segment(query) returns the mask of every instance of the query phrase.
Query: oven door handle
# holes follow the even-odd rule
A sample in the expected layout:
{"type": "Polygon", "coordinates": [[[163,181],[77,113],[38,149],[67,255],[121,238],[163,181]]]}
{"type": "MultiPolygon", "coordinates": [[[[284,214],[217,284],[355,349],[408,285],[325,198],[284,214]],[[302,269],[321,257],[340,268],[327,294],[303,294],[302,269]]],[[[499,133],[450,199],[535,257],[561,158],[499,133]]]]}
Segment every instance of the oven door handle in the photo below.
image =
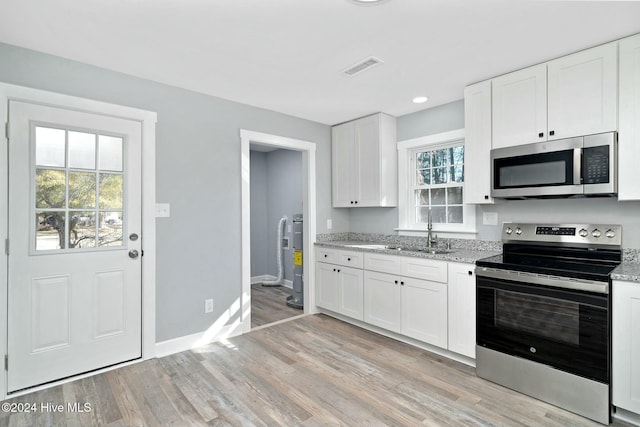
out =
{"type": "Polygon", "coordinates": [[[542,275],[533,273],[509,270],[497,269],[486,267],[476,267],[475,272],[477,277],[482,277],[506,280],[517,282],[553,287],[605,294],[609,294],[609,286],[608,282],[593,281],[556,276],[542,275]]]}

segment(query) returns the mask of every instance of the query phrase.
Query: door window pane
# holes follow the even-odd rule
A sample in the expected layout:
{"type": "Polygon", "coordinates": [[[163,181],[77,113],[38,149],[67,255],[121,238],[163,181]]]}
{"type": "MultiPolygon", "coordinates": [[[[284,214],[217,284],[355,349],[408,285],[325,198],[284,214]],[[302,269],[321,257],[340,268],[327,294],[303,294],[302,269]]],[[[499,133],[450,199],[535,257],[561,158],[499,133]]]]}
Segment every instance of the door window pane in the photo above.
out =
{"type": "Polygon", "coordinates": [[[36,166],[65,167],[65,144],[66,134],[65,130],[36,126],[35,129],[35,150],[36,166]]]}
{"type": "Polygon", "coordinates": [[[96,203],[96,174],[91,172],[69,172],[69,208],[78,209],[87,209],[94,208],[96,203]]]}
{"type": "Polygon", "coordinates": [[[100,173],[100,180],[99,207],[102,209],[123,209],[123,175],[109,174],[100,173]]]}
{"type": "Polygon", "coordinates": [[[36,241],[35,245],[37,251],[46,250],[64,249],[65,231],[65,212],[49,211],[41,211],[36,213],[35,223],[36,231],[36,241]]]}
{"type": "Polygon", "coordinates": [[[69,228],[69,248],[91,248],[96,246],[96,215],[94,211],[70,211],[69,228]]]}
{"type": "Polygon", "coordinates": [[[102,247],[109,246],[122,246],[123,242],[123,212],[119,211],[117,212],[101,212],[100,214],[98,246],[102,247]]]}
{"type": "Polygon", "coordinates": [[[89,133],[69,131],[68,135],[69,153],[69,168],[88,169],[95,169],[95,153],[96,135],[89,133]]]}
{"type": "Polygon", "coordinates": [[[99,169],[104,170],[119,171],[123,171],[123,139],[119,137],[106,136],[104,135],[99,135],[98,139],[99,143],[99,169]]]}
{"type": "Polygon", "coordinates": [[[36,174],[35,192],[36,200],[35,206],[39,209],[65,208],[66,200],[66,175],[65,171],[44,169],[37,169],[36,174]]]}

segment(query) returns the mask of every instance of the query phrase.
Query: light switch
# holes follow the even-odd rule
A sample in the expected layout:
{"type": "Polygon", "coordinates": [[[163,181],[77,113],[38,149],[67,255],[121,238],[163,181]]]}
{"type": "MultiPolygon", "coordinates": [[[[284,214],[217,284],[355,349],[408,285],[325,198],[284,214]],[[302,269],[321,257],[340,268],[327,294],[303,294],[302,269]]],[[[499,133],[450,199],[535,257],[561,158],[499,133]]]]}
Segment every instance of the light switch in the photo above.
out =
{"type": "Polygon", "coordinates": [[[170,217],[170,204],[166,203],[156,203],[155,208],[155,216],[158,217],[170,217]]]}
{"type": "Polygon", "coordinates": [[[330,230],[332,229],[332,219],[327,219],[327,229],[330,230]]]}

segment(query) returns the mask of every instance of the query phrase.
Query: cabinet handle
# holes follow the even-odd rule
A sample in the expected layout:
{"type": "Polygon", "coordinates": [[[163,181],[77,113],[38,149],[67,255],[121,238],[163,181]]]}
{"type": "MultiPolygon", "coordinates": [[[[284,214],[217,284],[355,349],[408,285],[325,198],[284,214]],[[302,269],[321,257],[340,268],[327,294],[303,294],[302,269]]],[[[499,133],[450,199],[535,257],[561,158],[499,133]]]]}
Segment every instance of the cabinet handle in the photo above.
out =
{"type": "Polygon", "coordinates": [[[327,258],[329,256],[326,254],[324,254],[324,258],[327,258]]]}
{"type": "Polygon", "coordinates": [[[402,280],[400,284],[403,286],[404,286],[405,282],[404,284],[404,280],[403,282],[402,280]]]}
{"type": "Polygon", "coordinates": [[[351,261],[351,258],[347,258],[348,261],[351,261]]]}
{"type": "Polygon", "coordinates": [[[468,272],[469,277],[470,276],[474,274],[473,273],[470,269],[468,272]]]}
{"type": "Polygon", "coordinates": [[[542,138],[544,135],[543,131],[542,133],[541,131],[538,135],[539,138],[542,138]]]}
{"type": "Polygon", "coordinates": [[[339,269],[337,270],[338,274],[341,270],[339,269]]]}
{"type": "Polygon", "coordinates": [[[354,202],[355,201],[350,201],[350,204],[353,204],[354,202]]]}
{"type": "Polygon", "coordinates": [[[398,284],[398,280],[395,280],[394,283],[397,284],[398,284]]]}
{"type": "Polygon", "coordinates": [[[484,195],[484,199],[487,200],[489,199],[489,196],[488,195],[484,195]]]}
{"type": "Polygon", "coordinates": [[[552,136],[555,135],[555,131],[553,130],[552,130],[548,133],[552,136]]]}
{"type": "Polygon", "coordinates": [[[333,271],[336,272],[336,269],[334,267],[333,271]]]}
{"type": "Polygon", "coordinates": [[[359,201],[354,201],[355,204],[359,203],[357,202],[359,201]]]}

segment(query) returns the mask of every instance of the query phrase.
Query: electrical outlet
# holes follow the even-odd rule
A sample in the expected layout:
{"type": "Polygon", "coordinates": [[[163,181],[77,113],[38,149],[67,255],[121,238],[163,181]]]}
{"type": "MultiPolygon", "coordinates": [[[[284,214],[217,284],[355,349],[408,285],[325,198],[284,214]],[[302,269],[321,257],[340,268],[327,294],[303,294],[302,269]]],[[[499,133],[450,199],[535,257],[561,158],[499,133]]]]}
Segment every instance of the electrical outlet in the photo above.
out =
{"type": "Polygon", "coordinates": [[[483,225],[494,225],[494,226],[498,224],[498,213],[496,212],[484,212],[483,215],[483,225]]]}
{"type": "Polygon", "coordinates": [[[213,306],[214,308],[213,299],[206,299],[205,302],[205,313],[209,313],[213,312],[213,306]]]}

